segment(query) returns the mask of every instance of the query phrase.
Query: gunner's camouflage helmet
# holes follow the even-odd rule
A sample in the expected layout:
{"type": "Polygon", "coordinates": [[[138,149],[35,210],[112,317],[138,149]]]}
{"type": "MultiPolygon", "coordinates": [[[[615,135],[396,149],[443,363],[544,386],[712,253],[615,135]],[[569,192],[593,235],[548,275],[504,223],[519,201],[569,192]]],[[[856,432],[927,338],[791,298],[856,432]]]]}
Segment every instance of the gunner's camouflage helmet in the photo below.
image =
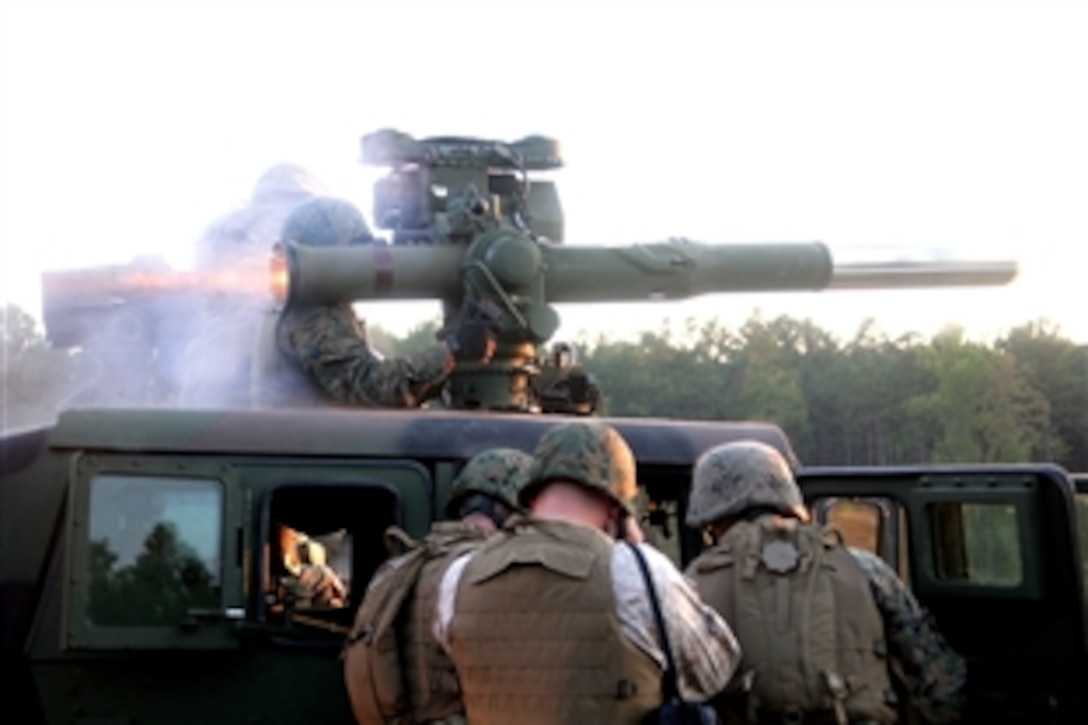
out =
{"type": "Polygon", "coordinates": [[[271,167],[262,173],[255,185],[252,194],[251,203],[258,204],[296,200],[300,201],[327,193],[325,186],[315,175],[297,164],[281,163],[271,167]]]}
{"type": "Polygon", "coordinates": [[[520,450],[509,448],[492,448],[477,454],[466,464],[453,483],[446,506],[446,517],[451,518],[457,517],[462,502],[471,494],[478,493],[486,495],[501,502],[514,511],[524,512],[518,501],[518,493],[528,480],[528,474],[532,459],[530,455],[520,450]]]}
{"type": "Polygon", "coordinates": [[[564,481],[578,484],[606,496],[630,511],[633,499],[637,493],[636,464],[633,453],[623,437],[612,426],[596,421],[579,421],[556,425],[542,436],[535,450],[528,484],[520,490],[519,500],[526,507],[542,487],[554,481],[564,481]]]}
{"type": "Polygon", "coordinates": [[[738,441],[717,446],[707,451],[698,458],[694,467],[692,488],[686,516],[686,524],[690,527],[700,529],[727,516],[737,514],[753,507],[769,507],[791,516],[805,505],[788,461],[773,447],[754,441],[738,441]]]}
{"type": "Polygon", "coordinates": [[[308,246],[343,246],[371,241],[373,237],[361,212],[351,203],[345,200],[331,197],[318,197],[305,201],[294,208],[285,221],[281,234],[281,242],[291,242],[308,246]]]}

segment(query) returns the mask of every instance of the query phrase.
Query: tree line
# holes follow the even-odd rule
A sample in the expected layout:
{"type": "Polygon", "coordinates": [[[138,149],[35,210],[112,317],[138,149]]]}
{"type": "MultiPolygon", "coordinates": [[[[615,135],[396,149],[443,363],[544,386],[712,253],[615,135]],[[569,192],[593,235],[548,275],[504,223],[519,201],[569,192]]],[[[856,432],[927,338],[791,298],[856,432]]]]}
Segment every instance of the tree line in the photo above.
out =
{"type": "MultiPolygon", "coordinates": [[[[886,465],[924,463],[1054,461],[1074,471],[1088,471],[1088,348],[1064,337],[1058,327],[1044,320],[1026,322],[987,344],[968,339],[962,328],[950,326],[927,340],[914,333],[891,338],[873,321],[865,322],[849,340],[840,340],[811,320],[783,316],[766,320],[757,313],[736,330],[715,322],[688,322],[642,333],[637,341],[615,341],[604,335],[578,341],[582,364],[594,374],[604,394],[605,414],[716,420],[762,420],[776,423],[786,432],[802,462],[813,465],[886,465]]],[[[402,339],[386,336],[382,343],[395,354],[410,354],[432,341],[437,324],[429,322],[402,339]]]]}
{"type": "MultiPolygon", "coordinates": [[[[914,333],[891,338],[873,320],[863,324],[850,339],[841,340],[810,320],[783,316],[767,320],[757,313],[735,330],[717,322],[685,322],[642,333],[636,341],[615,340],[605,335],[575,340],[582,364],[593,373],[604,394],[604,411],[607,415],[691,419],[772,421],[785,430],[802,462],[814,465],[884,465],[924,463],[1054,461],[1074,471],[1088,471],[1088,347],[1064,337],[1058,327],[1044,320],[1027,322],[987,343],[969,340],[962,328],[950,327],[927,339],[914,333]]],[[[0,403],[5,429],[52,419],[85,378],[87,362],[77,353],[51,348],[26,312],[10,305],[3,314],[0,403]]],[[[388,356],[412,354],[433,343],[437,321],[421,324],[402,338],[369,324],[371,344],[388,356]]]]}

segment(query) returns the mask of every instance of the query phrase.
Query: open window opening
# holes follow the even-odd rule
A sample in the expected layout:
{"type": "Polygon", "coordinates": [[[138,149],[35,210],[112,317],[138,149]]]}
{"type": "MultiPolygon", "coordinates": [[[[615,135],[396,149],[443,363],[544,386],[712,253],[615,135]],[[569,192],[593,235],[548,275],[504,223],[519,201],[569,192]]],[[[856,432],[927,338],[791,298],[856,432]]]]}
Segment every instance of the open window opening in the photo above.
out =
{"type": "Polygon", "coordinates": [[[826,523],[832,525],[842,534],[844,542],[848,547],[864,550],[875,555],[880,555],[881,522],[882,518],[880,507],[874,502],[855,499],[832,499],[826,510],[826,523]]]}
{"type": "Polygon", "coordinates": [[[371,576],[389,555],[383,536],[388,527],[400,523],[400,499],[395,490],[380,484],[306,485],[278,486],[268,499],[262,591],[267,619],[341,633],[349,626],[371,576]]]}
{"type": "Polygon", "coordinates": [[[685,520],[691,484],[691,466],[664,466],[639,464],[640,489],[636,501],[636,509],[640,515],[640,526],[647,541],[668,556],[678,568],[684,568],[706,546],[702,532],[687,527],[685,520]]]}

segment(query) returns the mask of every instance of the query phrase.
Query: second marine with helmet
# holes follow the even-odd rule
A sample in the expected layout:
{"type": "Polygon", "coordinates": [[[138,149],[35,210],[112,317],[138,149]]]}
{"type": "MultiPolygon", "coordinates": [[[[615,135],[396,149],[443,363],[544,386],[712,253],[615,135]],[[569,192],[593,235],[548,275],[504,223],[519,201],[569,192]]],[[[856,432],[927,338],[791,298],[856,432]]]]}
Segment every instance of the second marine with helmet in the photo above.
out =
{"type": "Polygon", "coordinates": [[[358,613],[345,652],[344,678],[354,714],[359,723],[404,721],[453,724],[465,722],[456,671],[450,659],[435,642],[432,629],[438,584],[451,561],[474,549],[519,511],[518,492],[527,480],[531,456],[513,448],[491,448],[476,454],[464,467],[454,482],[444,509],[448,520],[436,522],[422,542],[412,542],[399,530],[387,531],[387,538],[404,541],[410,549],[382,565],[371,580],[358,613]]]}
{"type": "Polygon", "coordinates": [[[965,666],[906,587],[882,559],[865,551],[846,547],[836,529],[813,524],[789,464],[775,449],[754,441],[740,441],[711,448],[696,461],[686,524],[709,535],[715,543],[690,563],[686,572],[706,602],[718,610],[738,635],[744,656],[732,687],[717,703],[723,722],[790,723],[895,723],[898,719],[896,683],[926,722],[951,722],[958,719],[965,681],[965,666]]]}
{"type": "Polygon", "coordinates": [[[638,487],[634,454],[618,431],[605,423],[576,421],[555,426],[542,435],[535,450],[528,483],[521,489],[520,500],[530,514],[513,518],[496,536],[451,563],[441,581],[434,621],[435,638],[457,666],[467,719],[475,725],[498,723],[637,723],[663,706],[671,683],[688,703],[702,703],[726,687],[738,659],[737,642],[720,616],[702,602],[666,555],[644,543],[640,528],[630,513],[638,487]],[[658,593],[659,613],[647,592],[650,585],[658,593]]]}

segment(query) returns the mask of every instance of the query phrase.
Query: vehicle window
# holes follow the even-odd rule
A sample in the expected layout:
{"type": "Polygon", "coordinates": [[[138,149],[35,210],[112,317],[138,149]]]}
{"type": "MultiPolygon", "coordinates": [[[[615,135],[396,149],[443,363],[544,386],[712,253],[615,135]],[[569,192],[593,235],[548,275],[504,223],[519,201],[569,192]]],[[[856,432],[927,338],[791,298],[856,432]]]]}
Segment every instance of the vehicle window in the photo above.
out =
{"type": "Polygon", "coordinates": [[[934,568],[938,578],[994,586],[1014,587],[1022,583],[1022,558],[1016,508],[1011,504],[950,502],[929,504],[928,508],[934,535],[934,568]]]}
{"type": "Polygon", "coordinates": [[[177,626],[193,608],[215,607],[220,601],[221,571],[221,526],[223,510],[223,492],[218,480],[110,474],[101,474],[90,480],[88,623],[94,626],[177,626]]]}
{"type": "Polygon", "coordinates": [[[636,508],[641,514],[640,526],[647,542],[666,554],[678,568],[683,568],[680,533],[683,525],[679,515],[679,502],[675,500],[651,500],[644,489],[640,489],[636,502],[636,508]]]}
{"type": "Polygon", "coordinates": [[[840,499],[831,504],[827,511],[827,523],[834,525],[842,534],[847,546],[864,550],[880,556],[879,543],[881,513],[878,507],[874,504],[844,499],[840,499]]]}
{"type": "Polygon", "coordinates": [[[274,619],[288,618],[333,631],[349,624],[372,574],[391,553],[384,537],[387,528],[399,523],[399,497],[393,488],[360,483],[336,485],[293,484],[277,487],[268,498],[269,539],[262,587],[268,616],[274,619]]]}
{"type": "Polygon", "coordinates": [[[280,522],[277,526],[277,537],[282,571],[277,584],[277,600],[282,602],[292,598],[294,606],[304,609],[340,609],[348,606],[348,596],[351,584],[352,549],[352,535],[344,529],[331,532],[323,536],[311,535],[280,522]]]}
{"type": "Polygon", "coordinates": [[[811,512],[816,522],[832,526],[841,534],[844,544],[849,548],[862,550],[880,557],[902,577],[904,585],[909,588],[913,585],[906,574],[909,570],[909,541],[907,531],[908,525],[906,509],[894,499],[882,496],[846,497],[829,496],[817,498],[811,502],[811,512]]]}

